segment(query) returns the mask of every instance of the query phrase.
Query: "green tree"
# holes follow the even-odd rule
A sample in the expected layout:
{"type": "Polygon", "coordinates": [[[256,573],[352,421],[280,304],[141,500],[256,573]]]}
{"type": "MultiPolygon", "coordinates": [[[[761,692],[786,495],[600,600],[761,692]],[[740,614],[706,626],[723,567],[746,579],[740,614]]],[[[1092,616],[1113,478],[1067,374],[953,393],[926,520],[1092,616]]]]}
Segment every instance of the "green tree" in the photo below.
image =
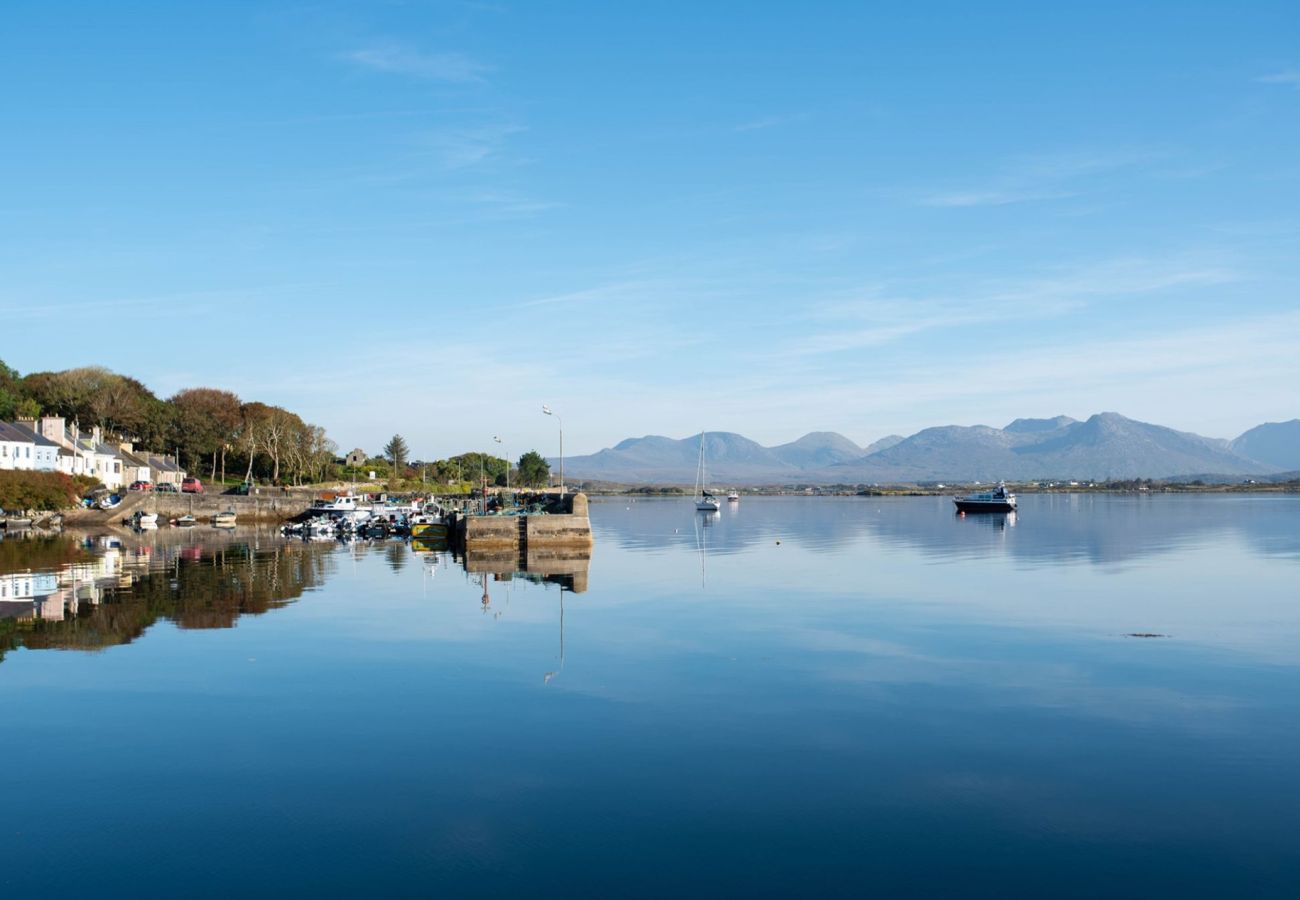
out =
{"type": "Polygon", "coordinates": [[[521,484],[531,487],[538,487],[546,484],[549,476],[550,468],[549,464],[536,450],[531,450],[520,456],[518,463],[518,479],[521,484]]]}
{"type": "Polygon", "coordinates": [[[403,437],[399,434],[395,434],[383,448],[384,456],[390,460],[392,465],[392,476],[395,480],[401,478],[404,472],[409,455],[409,448],[403,437]]]}

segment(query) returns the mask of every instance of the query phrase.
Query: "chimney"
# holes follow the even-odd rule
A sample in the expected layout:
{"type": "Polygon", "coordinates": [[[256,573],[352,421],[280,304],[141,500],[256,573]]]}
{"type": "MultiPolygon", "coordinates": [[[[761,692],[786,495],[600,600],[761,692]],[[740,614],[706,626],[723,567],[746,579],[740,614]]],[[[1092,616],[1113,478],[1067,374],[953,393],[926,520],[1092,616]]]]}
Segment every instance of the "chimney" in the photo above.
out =
{"type": "Polygon", "coordinates": [[[119,449],[128,454],[133,453],[133,442],[126,441],[119,443],[119,449]]]}
{"type": "Polygon", "coordinates": [[[91,435],[93,443],[96,445],[102,444],[103,440],[103,434],[102,429],[98,424],[92,427],[91,435]]]}
{"type": "Polygon", "coordinates": [[[68,446],[65,424],[65,420],[61,417],[46,416],[40,419],[40,435],[64,448],[68,446]]]}

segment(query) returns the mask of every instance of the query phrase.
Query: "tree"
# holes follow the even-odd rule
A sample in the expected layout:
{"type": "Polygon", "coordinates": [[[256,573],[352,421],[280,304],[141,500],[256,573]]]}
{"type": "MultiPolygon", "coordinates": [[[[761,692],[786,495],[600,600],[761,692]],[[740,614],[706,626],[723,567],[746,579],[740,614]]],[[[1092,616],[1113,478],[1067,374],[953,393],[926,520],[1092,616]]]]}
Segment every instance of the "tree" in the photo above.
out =
{"type": "Polygon", "coordinates": [[[224,457],[225,449],[232,441],[241,422],[239,398],[231,392],[208,388],[191,388],[180,392],[169,400],[176,412],[177,437],[174,444],[185,451],[192,465],[199,457],[211,456],[211,479],[216,480],[218,457],[224,457]]]}
{"type": "Polygon", "coordinates": [[[550,470],[549,464],[536,450],[530,450],[519,457],[517,470],[519,482],[525,486],[536,487],[545,485],[548,481],[550,470]]]}
{"type": "Polygon", "coordinates": [[[402,477],[409,454],[409,448],[403,437],[399,434],[395,434],[383,449],[383,453],[392,462],[392,479],[397,480],[402,477]]]}

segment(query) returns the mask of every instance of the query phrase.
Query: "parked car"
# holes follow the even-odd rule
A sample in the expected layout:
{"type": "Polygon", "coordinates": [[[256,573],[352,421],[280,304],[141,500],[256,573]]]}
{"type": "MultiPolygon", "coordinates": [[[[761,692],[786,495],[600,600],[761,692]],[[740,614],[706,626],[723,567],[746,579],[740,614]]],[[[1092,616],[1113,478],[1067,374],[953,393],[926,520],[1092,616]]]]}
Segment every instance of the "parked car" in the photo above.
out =
{"type": "Polygon", "coordinates": [[[231,487],[224,492],[229,495],[237,495],[246,496],[251,493],[252,486],[251,482],[245,481],[238,485],[231,487]]]}
{"type": "Polygon", "coordinates": [[[150,491],[154,489],[153,483],[147,481],[137,480],[130,484],[128,489],[131,491],[150,491]]]}
{"type": "Polygon", "coordinates": [[[180,493],[175,483],[165,482],[159,484],[155,489],[156,492],[161,493],[180,493]]]}
{"type": "Polygon", "coordinates": [[[204,493],[203,485],[199,479],[191,476],[183,479],[181,483],[181,491],[185,493],[204,493]]]}

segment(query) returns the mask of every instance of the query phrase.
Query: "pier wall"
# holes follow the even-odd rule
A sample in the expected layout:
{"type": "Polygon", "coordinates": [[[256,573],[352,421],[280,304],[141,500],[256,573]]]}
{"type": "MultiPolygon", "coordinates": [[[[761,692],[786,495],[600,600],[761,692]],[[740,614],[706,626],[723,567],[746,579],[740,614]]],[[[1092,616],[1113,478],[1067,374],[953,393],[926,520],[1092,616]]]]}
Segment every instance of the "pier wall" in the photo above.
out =
{"type": "Polygon", "coordinates": [[[204,522],[215,513],[233,508],[239,522],[277,522],[286,520],[303,512],[310,507],[315,495],[304,492],[271,492],[247,496],[216,494],[177,494],[146,492],[128,492],[119,506],[113,510],[77,509],[64,513],[64,523],[87,526],[115,523],[139,510],[158,513],[160,519],[170,519],[189,514],[204,522]]]}
{"type": "Polygon", "coordinates": [[[558,547],[589,548],[593,542],[589,518],[587,497],[583,494],[571,495],[567,513],[529,516],[468,516],[457,520],[455,528],[455,537],[464,543],[466,550],[515,549],[525,548],[529,551],[558,547]]]}

